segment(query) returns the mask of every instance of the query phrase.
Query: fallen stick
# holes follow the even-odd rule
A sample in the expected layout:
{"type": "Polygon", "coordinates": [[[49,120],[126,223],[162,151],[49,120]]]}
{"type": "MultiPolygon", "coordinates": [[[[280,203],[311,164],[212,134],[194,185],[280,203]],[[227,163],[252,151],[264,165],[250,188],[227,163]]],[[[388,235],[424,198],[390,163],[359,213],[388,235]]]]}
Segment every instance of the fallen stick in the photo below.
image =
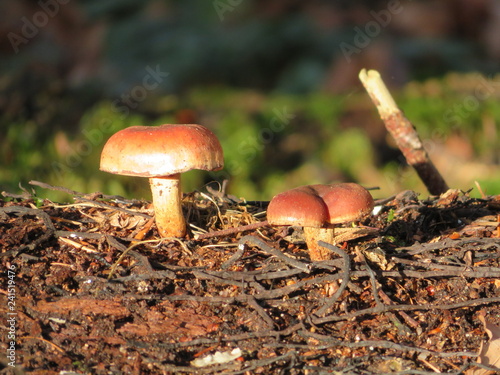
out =
{"type": "Polygon", "coordinates": [[[414,127],[397,106],[394,100],[377,71],[362,69],[359,75],[360,79],[368,93],[371,99],[376,106],[380,116],[384,123],[386,128],[395,140],[397,145],[410,165],[414,168],[431,195],[439,195],[447,191],[448,187],[445,181],[430,159],[414,127]]]}
{"type": "Polygon", "coordinates": [[[237,227],[233,227],[213,232],[204,233],[199,235],[195,236],[194,240],[202,240],[214,237],[226,236],[246,231],[258,229],[269,225],[267,221],[258,222],[237,227]]]}

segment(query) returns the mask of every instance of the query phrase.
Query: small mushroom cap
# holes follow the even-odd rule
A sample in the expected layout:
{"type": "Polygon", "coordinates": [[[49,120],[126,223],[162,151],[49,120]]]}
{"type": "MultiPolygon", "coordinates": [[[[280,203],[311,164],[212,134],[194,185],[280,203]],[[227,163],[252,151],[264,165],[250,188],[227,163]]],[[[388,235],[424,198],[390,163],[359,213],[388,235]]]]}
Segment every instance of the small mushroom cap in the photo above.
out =
{"type": "Polygon", "coordinates": [[[302,186],[276,195],[271,201],[268,207],[267,212],[268,222],[273,225],[297,225],[307,227],[321,227],[331,224],[336,224],[360,220],[365,217],[372,211],[374,203],[372,196],[368,191],[359,185],[354,183],[339,183],[341,184],[323,185],[316,185],[302,186]]]}
{"type": "Polygon", "coordinates": [[[374,205],[374,201],[368,190],[355,183],[342,183],[330,185],[315,185],[313,186],[324,201],[329,210],[329,224],[336,224],[355,221],[363,219],[372,212],[374,205]]]}
{"type": "Polygon", "coordinates": [[[310,186],[302,186],[276,195],[271,201],[267,209],[267,219],[270,224],[275,225],[295,225],[307,227],[323,227],[328,221],[329,214],[327,206],[314,188],[310,186]]]}
{"type": "Polygon", "coordinates": [[[103,149],[101,156],[100,170],[121,175],[148,177],[162,177],[185,172],[192,169],[209,170],[220,170],[223,166],[223,150],[216,136],[208,129],[200,125],[190,124],[167,124],[158,126],[134,126],[121,130],[110,137],[103,149]]]}

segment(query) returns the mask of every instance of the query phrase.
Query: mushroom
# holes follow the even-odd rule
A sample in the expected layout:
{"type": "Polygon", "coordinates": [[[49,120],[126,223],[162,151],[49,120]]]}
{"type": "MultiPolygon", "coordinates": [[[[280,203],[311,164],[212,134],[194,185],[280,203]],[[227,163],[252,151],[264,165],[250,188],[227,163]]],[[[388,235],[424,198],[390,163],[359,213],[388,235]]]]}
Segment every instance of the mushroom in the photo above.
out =
{"type": "Polygon", "coordinates": [[[181,188],[181,173],[194,169],[211,171],[221,169],[223,165],[223,150],[216,136],[208,129],[200,125],[190,124],[166,124],[158,126],[133,126],[122,130],[112,135],[105,145],[101,155],[100,170],[116,174],[149,178],[157,227],[161,237],[183,237],[186,233],[186,225],[181,206],[182,195],[181,188]]]}
{"type": "Polygon", "coordinates": [[[270,225],[295,225],[303,227],[307,246],[312,260],[326,260],[331,258],[328,250],[318,245],[318,241],[324,241],[330,243],[334,242],[335,225],[343,223],[361,220],[372,211],[374,204],[372,196],[366,189],[355,183],[341,183],[329,185],[314,185],[302,186],[276,195],[271,201],[267,210],[267,218],[270,225]]]}

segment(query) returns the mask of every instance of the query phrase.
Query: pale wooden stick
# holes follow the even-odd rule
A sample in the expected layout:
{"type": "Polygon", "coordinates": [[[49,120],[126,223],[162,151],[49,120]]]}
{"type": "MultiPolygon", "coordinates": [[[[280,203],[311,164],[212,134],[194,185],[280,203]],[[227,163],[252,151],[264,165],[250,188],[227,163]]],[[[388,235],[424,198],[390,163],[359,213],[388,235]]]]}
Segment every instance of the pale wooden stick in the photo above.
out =
{"type": "Polygon", "coordinates": [[[397,106],[389,91],[377,71],[373,70],[367,71],[363,68],[358,76],[378,110],[380,116],[384,123],[386,128],[395,140],[399,148],[408,162],[415,170],[427,188],[430,194],[436,195],[440,195],[448,190],[448,186],[443,178],[430,159],[414,127],[397,106]]]}

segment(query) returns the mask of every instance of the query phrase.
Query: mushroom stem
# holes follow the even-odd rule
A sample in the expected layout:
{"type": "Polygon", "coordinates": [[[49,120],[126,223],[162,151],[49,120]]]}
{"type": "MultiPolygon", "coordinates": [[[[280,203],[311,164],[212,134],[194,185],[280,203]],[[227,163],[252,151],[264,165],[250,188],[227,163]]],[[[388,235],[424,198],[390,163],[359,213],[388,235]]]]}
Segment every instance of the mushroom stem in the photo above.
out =
{"type": "Polygon", "coordinates": [[[186,233],[186,225],[182,210],[181,199],[181,180],[180,173],[163,177],[154,177],[149,179],[152,193],[153,204],[155,213],[155,219],[160,237],[183,237],[186,233]]]}
{"type": "Polygon", "coordinates": [[[318,244],[319,241],[323,241],[328,243],[333,244],[334,232],[333,226],[320,228],[312,227],[303,227],[306,243],[308,248],[310,252],[310,257],[312,261],[330,260],[332,254],[328,249],[323,247],[318,244]]]}

